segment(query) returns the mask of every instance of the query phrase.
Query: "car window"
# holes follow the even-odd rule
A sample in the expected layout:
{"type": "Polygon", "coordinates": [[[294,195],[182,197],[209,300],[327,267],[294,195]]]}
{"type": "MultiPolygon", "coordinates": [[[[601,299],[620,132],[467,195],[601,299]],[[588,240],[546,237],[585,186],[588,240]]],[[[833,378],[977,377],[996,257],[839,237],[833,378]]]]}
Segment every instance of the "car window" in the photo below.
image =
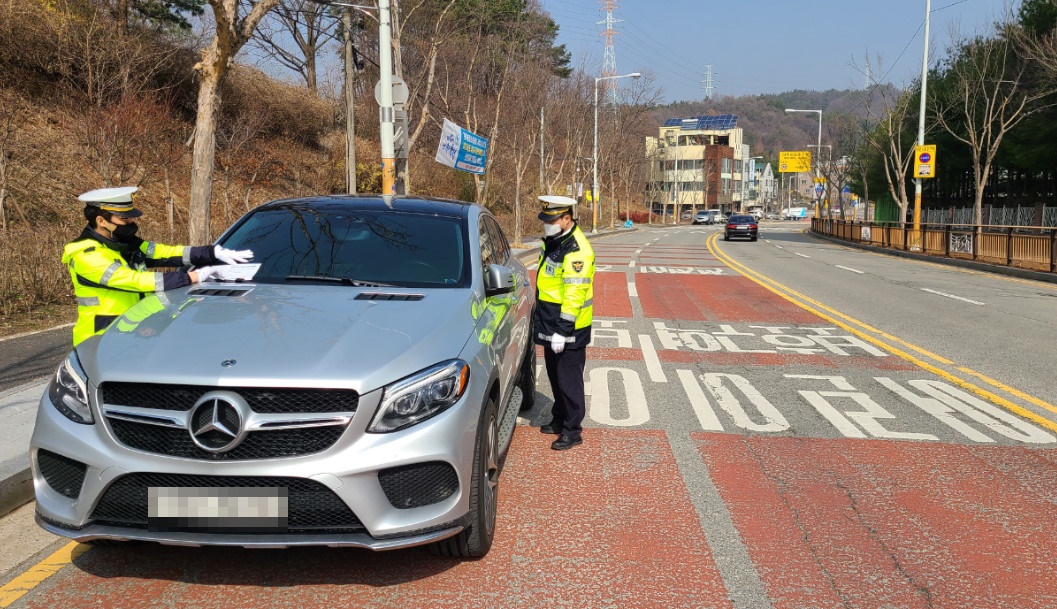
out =
{"type": "Polygon", "coordinates": [[[480,251],[482,264],[482,268],[487,268],[487,266],[496,262],[494,238],[493,234],[488,230],[485,217],[482,217],[479,227],[480,245],[480,251]]]}
{"type": "Polygon", "coordinates": [[[482,224],[488,231],[492,243],[494,260],[497,264],[508,265],[511,252],[510,253],[509,243],[503,233],[501,228],[493,217],[485,215],[482,219],[482,224]]]}
{"type": "Polygon", "coordinates": [[[731,216],[730,221],[732,223],[754,223],[756,219],[752,216],[742,215],[731,216]]]}
{"type": "Polygon", "coordinates": [[[254,254],[253,262],[261,265],[253,280],[260,282],[285,282],[288,276],[340,278],[404,286],[468,287],[469,283],[468,262],[468,244],[465,238],[465,220],[455,217],[385,211],[280,208],[263,210],[250,214],[225,239],[223,245],[237,250],[250,249],[254,254]]]}

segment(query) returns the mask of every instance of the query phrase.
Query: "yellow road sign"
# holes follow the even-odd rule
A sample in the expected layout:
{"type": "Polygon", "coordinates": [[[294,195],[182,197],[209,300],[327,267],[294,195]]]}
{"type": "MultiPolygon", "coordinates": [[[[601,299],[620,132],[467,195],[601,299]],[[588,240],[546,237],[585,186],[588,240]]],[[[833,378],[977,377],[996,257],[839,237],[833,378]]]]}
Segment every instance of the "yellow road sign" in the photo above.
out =
{"type": "Polygon", "coordinates": [[[781,151],[779,154],[779,171],[796,173],[803,172],[807,172],[811,170],[811,155],[810,151],[781,151]]]}
{"type": "Polygon", "coordinates": [[[917,145],[915,148],[915,165],[914,174],[915,178],[934,178],[936,171],[936,145],[917,145]]]}

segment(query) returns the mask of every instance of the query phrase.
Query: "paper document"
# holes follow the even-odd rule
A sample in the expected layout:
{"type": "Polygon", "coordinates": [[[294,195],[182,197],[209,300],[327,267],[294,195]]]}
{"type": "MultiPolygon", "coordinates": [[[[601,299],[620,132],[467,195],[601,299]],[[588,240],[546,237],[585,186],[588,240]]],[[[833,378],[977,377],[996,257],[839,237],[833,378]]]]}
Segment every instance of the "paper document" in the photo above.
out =
{"type": "Polygon", "coordinates": [[[246,264],[220,265],[214,267],[217,271],[214,281],[232,281],[243,280],[247,281],[252,280],[261,265],[260,263],[244,263],[246,264]]]}

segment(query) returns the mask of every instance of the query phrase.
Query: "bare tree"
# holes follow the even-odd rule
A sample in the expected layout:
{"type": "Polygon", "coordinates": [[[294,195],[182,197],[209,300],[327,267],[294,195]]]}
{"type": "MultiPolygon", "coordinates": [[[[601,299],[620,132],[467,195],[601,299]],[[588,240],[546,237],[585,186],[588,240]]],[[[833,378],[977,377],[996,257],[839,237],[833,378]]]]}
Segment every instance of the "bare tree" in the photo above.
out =
{"type": "Polygon", "coordinates": [[[912,90],[894,95],[888,88],[881,88],[883,112],[875,127],[865,134],[865,140],[871,150],[878,154],[882,163],[888,192],[900,210],[899,220],[901,224],[905,221],[909,200],[907,194],[907,178],[913,165],[914,145],[913,119],[914,101],[914,94],[912,90]]]}
{"type": "Polygon", "coordinates": [[[261,50],[269,60],[274,60],[299,75],[312,92],[317,92],[317,57],[321,49],[335,38],[338,20],[326,19],[326,6],[312,0],[287,0],[277,6],[262,20],[256,34],[249,44],[261,50]]]}
{"type": "MultiPolygon", "coordinates": [[[[823,177],[830,192],[836,194],[837,202],[841,220],[845,220],[845,207],[843,198],[844,190],[848,185],[855,170],[855,166],[852,160],[859,147],[859,141],[862,136],[862,132],[854,117],[847,115],[837,115],[831,117],[828,122],[829,138],[833,143],[830,149],[830,157],[826,163],[819,163],[820,172],[823,177]]],[[[827,214],[832,218],[832,194],[827,214]]]]}
{"type": "Polygon", "coordinates": [[[992,171],[994,160],[1007,133],[1029,116],[1053,104],[1054,86],[1029,82],[1029,64],[1017,58],[1011,37],[985,38],[967,41],[951,59],[935,89],[936,95],[930,101],[939,125],[953,138],[970,148],[974,189],[974,224],[982,225],[982,204],[986,185],[992,171]]]}
{"type": "Polygon", "coordinates": [[[30,114],[30,107],[23,99],[15,99],[5,95],[0,100],[0,230],[8,230],[7,203],[11,185],[14,180],[16,169],[24,159],[22,158],[30,149],[25,141],[30,114]]]}
{"type": "Polygon", "coordinates": [[[216,28],[212,42],[200,52],[201,60],[194,67],[199,76],[199,84],[189,207],[190,241],[195,244],[211,241],[210,226],[210,208],[216,147],[216,117],[219,104],[219,94],[221,86],[232,64],[235,55],[246,43],[265,14],[277,6],[281,0],[245,0],[250,11],[240,19],[241,10],[245,6],[238,0],[208,0],[214,15],[216,28]]]}

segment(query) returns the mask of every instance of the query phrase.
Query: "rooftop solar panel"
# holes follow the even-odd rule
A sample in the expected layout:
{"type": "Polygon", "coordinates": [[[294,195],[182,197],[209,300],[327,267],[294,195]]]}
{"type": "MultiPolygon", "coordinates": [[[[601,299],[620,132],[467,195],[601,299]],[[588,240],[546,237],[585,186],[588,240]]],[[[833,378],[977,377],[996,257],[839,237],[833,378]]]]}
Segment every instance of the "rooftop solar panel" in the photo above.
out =
{"type": "Polygon", "coordinates": [[[720,115],[714,115],[698,116],[682,119],[676,118],[666,119],[664,123],[664,127],[679,127],[683,130],[728,130],[736,128],[738,116],[729,114],[724,114],[720,115]]]}

